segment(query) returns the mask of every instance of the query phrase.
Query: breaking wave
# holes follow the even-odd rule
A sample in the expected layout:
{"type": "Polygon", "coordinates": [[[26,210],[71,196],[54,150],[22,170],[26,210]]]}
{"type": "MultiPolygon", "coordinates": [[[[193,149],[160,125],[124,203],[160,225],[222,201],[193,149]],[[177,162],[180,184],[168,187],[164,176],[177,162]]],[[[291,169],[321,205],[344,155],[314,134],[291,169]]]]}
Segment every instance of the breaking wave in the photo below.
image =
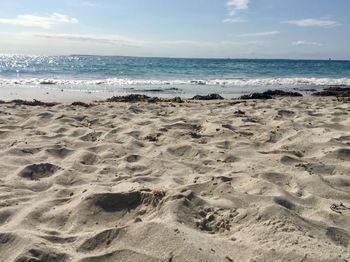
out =
{"type": "Polygon", "coordinates": [[[82,86],[86,85],[91,86],[97,85],[114,86],[150,86],[169,85],[173,86],[188,85],[200,86],[201,85],[230,87],[239,86],[314,86],[345,85],[350,85],[350,78],[273,78],[239,79],[224,79],[202,80],[154,80],[134,79],[114,78],[91,80],[54,79],[40,78],[9,79],[8,79],[0,78],[0,85],[60,85],[65,86],[67,85],[82,86]]]}

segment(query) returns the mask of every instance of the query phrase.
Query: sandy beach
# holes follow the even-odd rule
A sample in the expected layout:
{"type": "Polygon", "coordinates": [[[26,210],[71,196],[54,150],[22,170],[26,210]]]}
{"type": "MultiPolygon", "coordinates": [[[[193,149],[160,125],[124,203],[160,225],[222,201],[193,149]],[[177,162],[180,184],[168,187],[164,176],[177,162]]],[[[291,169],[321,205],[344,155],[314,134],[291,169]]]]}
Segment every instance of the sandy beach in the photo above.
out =
{"type": "Polygon", "coordinates": [[[331,97],[288,97],[261,101],[249,100],[202,101],[179,103],[95,103],[89,107],[60,104],[52,107],[0,104],[0,261],[131,261],[162,261],[166,262],[207,261],[350,261],[350,104],[331,97]]]}

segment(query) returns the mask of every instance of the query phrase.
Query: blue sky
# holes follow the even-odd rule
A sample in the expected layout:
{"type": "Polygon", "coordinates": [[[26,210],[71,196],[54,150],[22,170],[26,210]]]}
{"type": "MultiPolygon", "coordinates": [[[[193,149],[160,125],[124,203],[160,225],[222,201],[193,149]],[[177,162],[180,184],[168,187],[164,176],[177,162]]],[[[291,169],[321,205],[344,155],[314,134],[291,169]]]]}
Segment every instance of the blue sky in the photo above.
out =
{"type": "Polygon", "coordinates": [[[10,1],[1,1],[0,16],[0,53],[41,54],[46,55],[77,54],[126,55],[139,56],[252,58],[291,58],[350,59],[350,17],[348,13],[350,6],[350,0],[97,0],[12,0],[10,1]]]}

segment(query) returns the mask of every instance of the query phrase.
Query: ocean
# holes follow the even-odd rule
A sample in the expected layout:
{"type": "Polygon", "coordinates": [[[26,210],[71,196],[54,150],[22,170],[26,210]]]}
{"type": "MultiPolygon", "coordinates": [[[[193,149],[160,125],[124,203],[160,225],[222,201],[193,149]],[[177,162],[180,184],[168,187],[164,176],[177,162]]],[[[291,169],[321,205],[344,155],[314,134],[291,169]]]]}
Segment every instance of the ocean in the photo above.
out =
{"type": "Polygon", "coordinates": [[[350,85],[350,61],[302,60],[231,59],[197,59],[151,58],[122,57],[112,56],[83,56],[79,55],[63,56],[36,56],[14,55],[0,55],[0,94],[2,89],[29,88],[32,89],[70,91],[86,93],[124,94],[135,93],[141,93],[160,96],[190,96],[196,94],[218,93],[226,97],[234,97],[255,91],[263,91],[269,89],[281,89],[296,90],[306,93],[331,85],[350,85]]]}

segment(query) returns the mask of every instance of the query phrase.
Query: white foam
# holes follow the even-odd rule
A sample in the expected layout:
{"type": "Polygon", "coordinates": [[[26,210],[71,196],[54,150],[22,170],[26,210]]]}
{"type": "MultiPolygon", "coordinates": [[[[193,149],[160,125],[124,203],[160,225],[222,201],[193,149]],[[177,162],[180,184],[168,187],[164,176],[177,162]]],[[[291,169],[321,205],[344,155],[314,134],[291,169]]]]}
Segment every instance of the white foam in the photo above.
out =
{"type": "Polygon", "coordinates": [[[52,79],[42,78],[7,79],[6,79],[0,77],[0,85],[61,85],[65,86],[70,85],[77,85],[81,86],[86,85],[93,86],[97,85],[112,86],[120,86],[161,85],[198,85],[221,86],[233,87],[236,86],[277,86],[281,85],[288,86],[316,86],[339,85],[350,85],[350,78],[266,78],[244,79],[226,79],[204,80],[196,79],[198,80],[154,80],[132,79],[114,78],[91,80],[52,79]]]}

